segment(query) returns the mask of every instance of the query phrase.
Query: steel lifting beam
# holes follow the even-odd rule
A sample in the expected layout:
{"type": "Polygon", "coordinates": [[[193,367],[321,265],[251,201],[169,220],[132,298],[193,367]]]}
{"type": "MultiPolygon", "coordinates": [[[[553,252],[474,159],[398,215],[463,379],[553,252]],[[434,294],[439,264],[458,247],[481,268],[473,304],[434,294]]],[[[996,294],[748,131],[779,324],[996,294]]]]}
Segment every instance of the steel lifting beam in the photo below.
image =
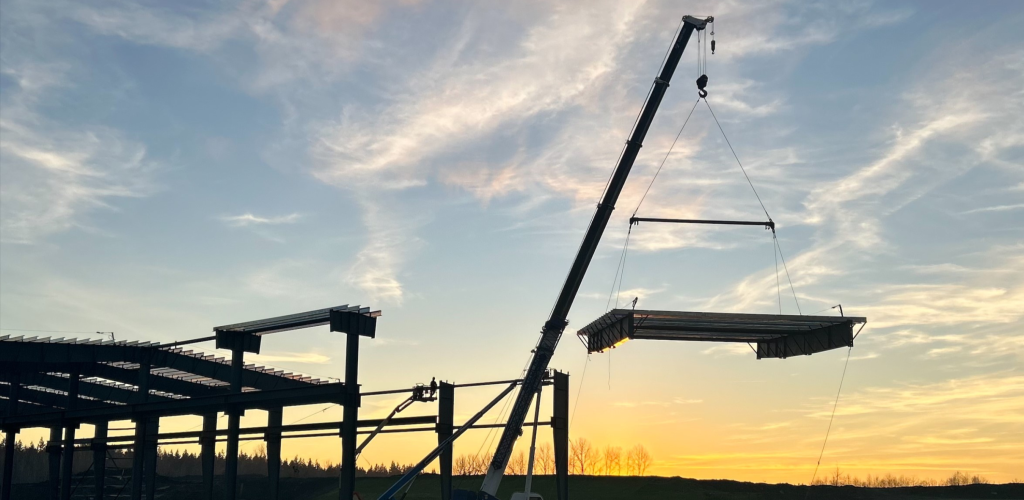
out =
{"type": "Polygon", "coordinates": [[[773,220],[763,221],[743,221],[721,220],[685,219],[657,218],[640,217],[630,217],[630,225],[637,225],[641,222],[672,223],[685,224],[725,225],[762,226],[773,231],[775,230],[775,224],[773,220]]]}

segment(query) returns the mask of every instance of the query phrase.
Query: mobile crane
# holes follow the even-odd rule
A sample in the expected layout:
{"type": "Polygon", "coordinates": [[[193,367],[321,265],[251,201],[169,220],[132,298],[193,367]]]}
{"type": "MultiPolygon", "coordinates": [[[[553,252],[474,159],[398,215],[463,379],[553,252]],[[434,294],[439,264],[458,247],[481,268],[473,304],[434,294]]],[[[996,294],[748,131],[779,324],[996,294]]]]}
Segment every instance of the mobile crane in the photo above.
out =
{"type": "MultiPolygon", "coordinates": [[[[702,19],[691,16],[684,16],[679,30],[648,95],[595,212],[548,320],[544,324],[539,342],[536,347],[487,472],[479,491],[457,490],[453,492],[453,500],[498,500],[496,494],[516,441],[520,436],[532,401],[540,388],[550,360],[568,322],[568,314],[609,220],[619,196],[687,44],[694,31],[701,31],[714,21],[713,16],[702,19]]],[[[379,500],[391,500],[394,493],[410,475],[406,475],[379,500]]],[[[697,84],[702,96],[707,94],[704,89],[708,78],[702,75],[697,84]]],[[[453,437],[438,447],[447,446],[453,437]]],[[[481,414],[466,424],[471,425],[481,414]]],[[[426,467],[426,459],[421,464],[426,467]]],[[[411,471],[412,476],[419,471],[411,471]]]]}

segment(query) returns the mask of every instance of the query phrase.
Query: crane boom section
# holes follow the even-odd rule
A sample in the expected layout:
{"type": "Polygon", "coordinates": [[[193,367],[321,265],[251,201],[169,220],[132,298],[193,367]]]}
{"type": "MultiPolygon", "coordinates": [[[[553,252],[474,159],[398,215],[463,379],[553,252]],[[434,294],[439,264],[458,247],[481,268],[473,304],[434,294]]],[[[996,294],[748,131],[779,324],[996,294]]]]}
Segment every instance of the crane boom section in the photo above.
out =
{"type": "Polygon", "coordinates": [[[483,498],[494,498],[516,441],[519,436],[533,397],[541,383],[545,372],[567,322],[567,317],[583,279],[600,241],[622,189],[689,39],[694,30],[702,30],[713,18],[699,19],[684,15],[682,26],[650,91],[586,233],[549,318],[543,327],[541,338],[534,353],[480,491],[483,498]]]}

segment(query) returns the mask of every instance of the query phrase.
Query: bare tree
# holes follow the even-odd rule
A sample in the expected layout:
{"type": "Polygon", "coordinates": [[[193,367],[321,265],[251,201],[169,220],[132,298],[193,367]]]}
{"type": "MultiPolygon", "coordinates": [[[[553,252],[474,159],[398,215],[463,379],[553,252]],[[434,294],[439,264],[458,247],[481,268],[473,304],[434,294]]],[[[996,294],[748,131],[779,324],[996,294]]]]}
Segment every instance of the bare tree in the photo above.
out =
{"type": "Polygon", "coordinates": [[[486,473],[490,465],[491,460],[491,456],[486,453],[482,452],[473,456],[473,474],[480,475],[486,473]]]}
{"type": "Polygon", "coordinates": [[[540,474],[554,474],[554,460],[553,451],[551,443],[546,442],[538,447],[535,458],[535,464],[536,472],[540,474]]]}
{"type": "Polygon", "coordinates": [[[832,486],[841,486],[847,483],[846,482],[838,466],[838,464],[829,479],[829,484],[832,486]]]}
{"type": "Polygon", "coordinates": [[[603,457],[603,470],[605,475],[621,475],[621,461],[622,449],[619,447],[614,447],[609,445],[604,448],[602,459],[603,457]]]}
{"type": "Polygon", "coordinates": [[[643,445],[637,444],[627,452],[627,473],[631,475],[636,475],[641,476],[645,474],[647,470],[653,463],[653,458],[643,445]]]}
{"type": "Polygon", "coordinates": [[[971,484],[987,484],[988,480],[984,477],[979,475],[970,476],[966,473],[957,471],[943,482],[948,486],[959,486],[971,484]]]}
{"type": "Polygon", "coordinates": [[[473,473],[473,465],[471,456],[464,455],[460,455],[453,461],[453,475],[460,476],[469,475],[473,473]]]}
{"type": "Polygon", "coordinates": [[[508,463],[506,470],[506,474],[517,475],[525,475],[527,465],[526,460],[522,451],[520,451],[513,456],[512,456],[508,463]]]}
{"type": "Polygon", "coordinates": [[[597,454],[592,444],[585,438],[579,438],[570,442],[570,471],[576,474],[584,475],[591,472],[597,459],[597,454]]]}

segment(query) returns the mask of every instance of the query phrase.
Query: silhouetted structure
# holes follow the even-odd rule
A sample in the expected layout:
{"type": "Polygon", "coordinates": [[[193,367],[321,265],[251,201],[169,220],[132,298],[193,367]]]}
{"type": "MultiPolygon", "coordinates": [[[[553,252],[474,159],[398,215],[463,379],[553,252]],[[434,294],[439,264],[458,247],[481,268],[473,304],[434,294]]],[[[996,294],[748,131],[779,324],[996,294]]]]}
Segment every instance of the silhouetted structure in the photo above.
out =
{"type": "MultiPolygon", "coordinates": [[[[214,328],[215,336],[164,345],[149,342],[0,337],[0,396],[4,396],[0,424],[10,444],[20,430],[28,428],[50,428],[50,437],[46,447],[50,460],[51,498],[69,500],[73,489],[72,475],[76,445],[93,451],[94,497],[101,500],[106,489],[107,450],[115,447],[132,448],[130,499],[155,498],[156,445],[198,442],[202,448],[202,466],[207,499],[213,496],[214,444],[221,435],[227,443],[224,498],[234,500],[240,435],[260,434],[267,443],[268,473],[275,491],[280,469],[280,441],[283,433],[322,428],[326,425],[281,426],[283,407],[337,402],[345,407],[349,425],[342,425],[343,442],[354,449],[359,395],[355,375],[358,368],[358,337],[374,335],[377,312],[357,306],[340,306],[310,312],[214,328]],[[329,324],[332,331],[347,333],[346,383],[335,383],[244,363],[244,352],[259,353],[262,334],[329,324]],[[202,415],[204,419],[201,432],[159,433],[160,418],[183,415],[202,415]],[[215,340],[217,347],[232,350],[231,360],[184,350],[179,345],[215,340]],[[248,409],[268,410],[270,426],[240,430],[239,417],[248,409]],[[121,420],[134,421],[134,436],[108,436],[108,423],[121,420]],[[95,426],[93,439],[75,439],[76,431],[83,423],[95,426]],[[228,429],[217,430],[217,412],[228,414],[228,429]]],[[[1,500],[9,500],[13,474],[14,446],[6,446],[1,500]]],[[[434,417],[398,420],[390,424],[434,423],[434,417]]],[[[355,477],[351,460],[342,469],[342,480],[355,477]]],[[[339,429],[339,422],[326,427],[339,429]]],[[[357,425],[377,425],[375,421],[357,425]]]]}
{"type": "MultiPolygon", "coordinates": [[[[272,498],[278,498],[278,485],[281,474],[281,440],[287,438],[342,436],[339,498],[352,498],[356,473],[357,434],[369,434],[360,449],[376,434],[396,432],[435,432],[440,444],[452,435],[455,428],[473,429],[499,427],[504,424],[454,424],[455,388],[522,384],[522,379],[456,385],[441,381],[434,398],[430,386],[360,393],[358,379],[359,336],[374,337],[378,312],[359,306],[338,307],[214,328],[215,336],[168,344],[130,341],[110,341],[0,336],[0,425],[7,443],[14,443],[18,431],[30,428],[50,428],[50,436],[46,443],[50,499],[69,500],[74,490],[77,499],[88,489],[96,500],[128,490],[131,500],[153,499],[156,495],[158,445],[201,444],[200,457],[204,497],[213,500],[214,472],[221,467],[215,452],[216,442],[227,442],[223,465],[225,492],[218,497],[233,500],[236,494],[240,441],[263,440],[266,444],[266,465],[272,498]],[[333,382],[244,363],[245,352],[259,353],[261,335],[322,325],[347,335],[345,382],[333,382]],[[437,415],[357,420],[361,398],[402,393],[420,394],[409,401],[440,401],[437,415]],[[342,421],[283,425],[282,416],[284,407],[328,403],[341,404],[345,413],[342,421]],[[160,433],[160,418],[185,415],[202,415],[202,430],[160,433]],[[185,350],[180,346],[215,340],[217,348],[231,349],[230,359],[185,350]],[[267,426],[240,428],[240,416],[251,409],[268,411],[267,426]],[[89,475],[75,477],[75,459],[87,451],[93,457],[89,475]],[[111,421],[133,421],[133,435],[109,436],[111,421]],[[94,437],[76,440],[76,432],[82,424],[94,426],[94,437]],[[227,415],[227,429],[218,429],[218,412],[227,415]]],[[[568,375],[552,371],[544,376],[544,383],[555,385],[554,413],[550,422],[537,423],[554,428],[556,456],[568,457],[568,375]]],[[[16,446],[5,446],[1,500],[10,500],[16,446]]],[[[443,498],[451,498],[452,456],[450,443],[439,458],[443,498]]],[[[567,458],[559,464],[559,488],[566,488],[567,458]]]]}
{"type": "Polygon", "coordinates": [[[866,317],[852,317],[752,314],[692,312],[615,309],[605,314],[579,330],[577,334],[591,353],[607,350],[632,339],[722,342],[742,342],[756,345],[757,358],[784,358],[797,355],[806,355],[842,347],[852,347],[855,336],[853,326],[866,324],[866,317]]]}

